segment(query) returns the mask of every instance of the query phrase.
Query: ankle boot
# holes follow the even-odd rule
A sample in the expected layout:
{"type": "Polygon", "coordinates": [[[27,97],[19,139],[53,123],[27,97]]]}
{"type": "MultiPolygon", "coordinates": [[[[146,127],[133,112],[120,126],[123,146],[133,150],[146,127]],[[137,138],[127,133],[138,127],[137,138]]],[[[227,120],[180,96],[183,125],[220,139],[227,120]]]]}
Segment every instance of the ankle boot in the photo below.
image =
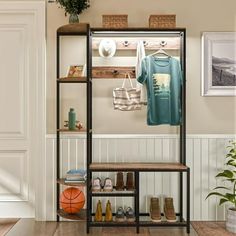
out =
{"type": "Polygon", "coordinates": [[[98,222],[102,222],[102,207],[100,199],[97,204],[97,207],[94,219],[94,221],[98,222]]]}
{"type": "Polygon", "coordinates": [[[133,172],[128,172],[127,174],[126,189],[129,191],[133,191],[135,189],[134,184],[134,176],[133,172]]]}
{"type": "Polygon", "coordinates": [[[170,222],[176,222],[176,215],[173,202],[173,198],[168,197],[170,198],[165,198],[164,207],[164,213],[167,221],[170,222]]]}
{"type": "Polygon", "coordinates": [[[108,199],[106,206],[105,221],[107,222],[111,222],[113,219],[111,207],[111,204],[109,200],[108,199]]]}
{"type": "Polygon", "coordinates": [[[119,191],[123,191],[124,189],[124,184],[123,173],[122,172],[118,172],[117,174],[116,185],[116,190],[119,191]]]}

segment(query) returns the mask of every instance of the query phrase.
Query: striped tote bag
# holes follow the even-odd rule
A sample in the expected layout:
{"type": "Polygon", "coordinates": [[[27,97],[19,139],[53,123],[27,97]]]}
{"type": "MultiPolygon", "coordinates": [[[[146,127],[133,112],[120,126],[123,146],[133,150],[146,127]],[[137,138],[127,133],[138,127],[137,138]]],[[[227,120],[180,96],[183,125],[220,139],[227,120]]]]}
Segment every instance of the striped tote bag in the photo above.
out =
{"type": "Polygon", "coordinates": [[[113,99],[114,109],[124,111],[129,111],[140,110],[142,105],[141,100],[141,89],[134,88],[129,74],[126,74],[126,75],[123,81],[122,87],[113,89],[113,99]],[[130,87],[125,87],[126,80],[129,80],[130,84],[130,87]]]}

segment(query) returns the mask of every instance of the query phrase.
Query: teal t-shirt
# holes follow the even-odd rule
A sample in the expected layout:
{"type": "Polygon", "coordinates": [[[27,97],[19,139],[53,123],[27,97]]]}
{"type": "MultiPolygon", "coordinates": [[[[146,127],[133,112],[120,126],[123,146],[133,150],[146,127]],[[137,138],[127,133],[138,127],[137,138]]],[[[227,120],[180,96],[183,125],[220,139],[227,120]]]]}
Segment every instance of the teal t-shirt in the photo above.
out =
{"type": "Polygon", "coordinates": [[[137,81],[141,83],[146,83],[147,87],[148,107],[147,117],[147,121],[148,125],[159,125],[164,124],[177,125],[181,125],[181,97],[182,75],[180,63],[178,60],[172,57],[160,58],[153,56],[148,56],[142,60],[142,72],[137,81]]]}

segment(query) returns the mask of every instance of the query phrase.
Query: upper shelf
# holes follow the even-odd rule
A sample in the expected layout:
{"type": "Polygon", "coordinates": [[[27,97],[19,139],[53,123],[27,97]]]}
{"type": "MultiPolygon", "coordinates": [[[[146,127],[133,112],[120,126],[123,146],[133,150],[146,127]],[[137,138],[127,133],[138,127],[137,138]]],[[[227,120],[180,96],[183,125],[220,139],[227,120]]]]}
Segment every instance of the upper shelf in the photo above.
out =
{"type": "Polygon", "coordinates": [[[85,23],[75,23],[73,24],[69,24],[62,26],[57,29],[57,34],[60,35],[87,35],[88,31],[89,33],[89,28],[90,28],[89,24],[85,23]]]}

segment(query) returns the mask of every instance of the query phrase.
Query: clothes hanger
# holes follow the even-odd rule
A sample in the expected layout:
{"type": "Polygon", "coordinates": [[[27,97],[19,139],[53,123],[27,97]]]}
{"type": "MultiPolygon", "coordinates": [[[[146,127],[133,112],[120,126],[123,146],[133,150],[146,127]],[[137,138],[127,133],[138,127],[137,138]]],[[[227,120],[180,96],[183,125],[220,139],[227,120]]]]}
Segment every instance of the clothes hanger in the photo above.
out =
{"type": "Polygon", "coordinates": [[[168,57],[170,57],[170,55],[161,48],[160,49],[152,54],[150,54],[150,56],[154,56],[159,54],[164,55],[168,57]]]}

